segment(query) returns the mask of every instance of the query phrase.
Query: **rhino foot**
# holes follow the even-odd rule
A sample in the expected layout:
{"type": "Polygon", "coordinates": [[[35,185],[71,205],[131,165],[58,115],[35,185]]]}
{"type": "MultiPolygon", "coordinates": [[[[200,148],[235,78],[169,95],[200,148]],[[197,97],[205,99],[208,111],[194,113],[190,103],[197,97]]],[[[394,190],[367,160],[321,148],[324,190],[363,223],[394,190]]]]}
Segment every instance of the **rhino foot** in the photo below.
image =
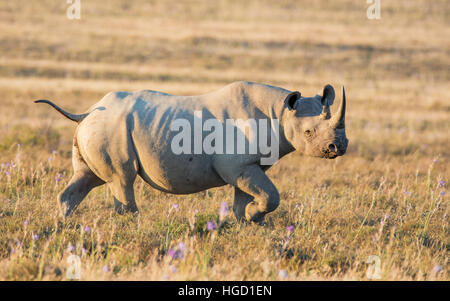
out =
{"type": "Polygon", "coordinates": [[[139,212],[137,206],[127,206],[120,202],[115,199],[115,204],[114,208],[115,212],[121,215],[124,215],[128,213],[133,213],[131,214],[137,215],[139,212]]]}
{"type": "Polygon", "coordinates": [[[246,206],[245,211],[245,217],[247,221],[256,223],[261,225],[262,224],[263,224],[266,213],[259,211],[258,206],[258,204],[256,202],[252,201],[246,206]]]}

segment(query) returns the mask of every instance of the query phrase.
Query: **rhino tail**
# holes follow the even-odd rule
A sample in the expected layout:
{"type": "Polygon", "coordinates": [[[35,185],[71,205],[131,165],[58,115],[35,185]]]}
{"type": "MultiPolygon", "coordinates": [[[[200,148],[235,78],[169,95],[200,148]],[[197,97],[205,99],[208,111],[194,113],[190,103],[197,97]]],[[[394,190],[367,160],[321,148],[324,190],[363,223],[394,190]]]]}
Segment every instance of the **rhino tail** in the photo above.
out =
{"type": "Polygon", "coordinates": [[[81,114],[73,114],[66,111],[61,108],[52,102],[48,100],[37,100],[33,102],[36,103],[45,103],[51,106],[64,116],[69,119],[78,123],[80,123],[85,117],[89,115],[89,113],[81,114]]]}

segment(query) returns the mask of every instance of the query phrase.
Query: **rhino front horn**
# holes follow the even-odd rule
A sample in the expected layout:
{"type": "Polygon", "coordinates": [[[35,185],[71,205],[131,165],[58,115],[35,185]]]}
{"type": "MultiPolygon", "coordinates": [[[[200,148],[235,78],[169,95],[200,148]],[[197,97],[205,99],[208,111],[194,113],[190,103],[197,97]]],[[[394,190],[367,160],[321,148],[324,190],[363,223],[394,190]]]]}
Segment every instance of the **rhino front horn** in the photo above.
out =
{"type": "Polygon", "coordinates": [[[345,90],[343,86],[342,89],[342,100],[338,109],[338,110],[335,115],[334,115],[330,121],[332,128],[338,129],[342,129],[345,128],[345,121],[346,101],[345,90]]]}

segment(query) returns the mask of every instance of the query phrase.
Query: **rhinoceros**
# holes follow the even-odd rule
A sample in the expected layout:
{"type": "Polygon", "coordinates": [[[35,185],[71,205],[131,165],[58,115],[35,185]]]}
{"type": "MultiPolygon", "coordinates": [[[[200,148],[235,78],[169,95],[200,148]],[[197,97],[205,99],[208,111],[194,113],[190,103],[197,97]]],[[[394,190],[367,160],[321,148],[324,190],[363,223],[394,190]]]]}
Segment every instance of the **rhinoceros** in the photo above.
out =
{"type": "MultiPolygon", "coordinates": [[[[173,150],[173,141],[177,134],[173,125],[177,119],[194,126],[199,112],[208,119],[216,120],[216,125],[224,124],[226,120],[256,120],[270,122],[277,121],[278,137],[270,136],[272,145],[276,142],[278,159],[294,151],[310,156],[332,159],[345,153],[349,143],[345,133],[345,119],[346,101],[344,88],[342,86],[342,100],[336,113],[331,117],[330,106],[334,102],[335,92],[331,85],[326,85],[321,96],[303,97],[300,92],[263,84],[242,81],[232,83],[211,93],[195,96],[178,96],[150,90],[131,92],[110,92],[83,114],[74,114],[67,112],[48,100],[37,100],[36,103],[47,103],[67,118],[78,123],[73,140],[72,157],[74,175],[57,198],[63,213],[66,217],[76,208],[93,188],[107,183],[114,197],[115,209],[120,213],[129,212],[138,213],[133,186],[137,175],[154,188],[171,194],[189,194],[229,184],[234,187],[234,198],[233,211],[238,221],[246,220],[251,222],[262,223],[266,214],[279,207],[280,197],[279,192],[265,172],[272,164],[261,164],[267,152],[205,152],[179,152],[173,150]]],[[[238,142],[236,137],[232,140],[213,142],[219,144],[238,142]]],[[[183,141],[184,149],[188,150],[191,144],[183,141]]],[[[246,131],[246,146],[250,145],[246,131]]],[[[272,125],[267,131],[273,133],[272,125]]],[[[200,138],[206,138],[204,132],[200,138]]]]}

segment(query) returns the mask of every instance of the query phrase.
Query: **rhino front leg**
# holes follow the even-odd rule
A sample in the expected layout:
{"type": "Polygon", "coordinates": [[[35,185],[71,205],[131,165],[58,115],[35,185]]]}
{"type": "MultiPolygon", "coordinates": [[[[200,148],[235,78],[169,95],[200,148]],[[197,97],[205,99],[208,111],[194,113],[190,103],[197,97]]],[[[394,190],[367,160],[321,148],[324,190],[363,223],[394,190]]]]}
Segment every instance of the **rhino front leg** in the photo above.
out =
{"type": "MultiPolygon", "coordinates": [[[[237,178],[235,182],[235,186],[244,193],[249,196],[240,196],[238,203],[235,207],[240,208],[244,205],[244,202],[249,201],[245,206],[245,212],[244,210],[245,218],[249,221],[258,223],[262,223],[266,214],[273,211],[278,207],[280,200],[279,194],[275,186],[263,171],[259,165],[252,165],[245,168],[245,169],[237,178]],[[250,196],[255,199],[251,201],[250,196]]],[[[238,209],[234,212],[242,213],[241,209],[238,209]]]]}

